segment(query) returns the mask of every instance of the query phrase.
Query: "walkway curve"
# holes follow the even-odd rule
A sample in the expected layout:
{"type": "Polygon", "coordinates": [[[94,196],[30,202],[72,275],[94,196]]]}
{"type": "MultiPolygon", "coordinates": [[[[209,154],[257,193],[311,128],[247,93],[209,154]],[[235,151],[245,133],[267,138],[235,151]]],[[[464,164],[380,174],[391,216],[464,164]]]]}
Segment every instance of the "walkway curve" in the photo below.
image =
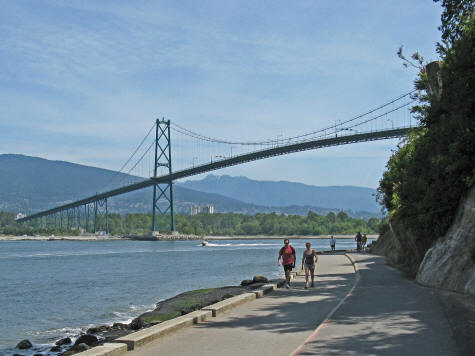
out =
{"type": "Polygon", "coordinates": [[[318,334],[329,322],[332,317],[341,306],[348,298],[352,294],[356,287],[360,279],[360,275],[358,267],[356,262],[353,257],[347,254],[344,255],[349,259],[353,266],[355,270],[356,276],[355,281],[351,289],[345,297],[333,308],[325,319],[315,330],[305,341],[302,345],[297,348],[290,356],[295,356],[299,354],[303,350],[306,345],[315,339],[318,334]]]}

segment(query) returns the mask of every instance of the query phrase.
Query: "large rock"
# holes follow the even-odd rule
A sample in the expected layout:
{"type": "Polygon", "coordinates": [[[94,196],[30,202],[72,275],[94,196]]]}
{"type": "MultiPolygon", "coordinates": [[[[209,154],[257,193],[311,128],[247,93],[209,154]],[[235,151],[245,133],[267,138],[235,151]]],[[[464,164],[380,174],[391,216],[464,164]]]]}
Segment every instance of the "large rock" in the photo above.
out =
{"type": "Polygon", "coordinates": [[[56,341],[55,345],[61,346],[62,345],[67,345],[72,343],[72,341],[70,337],[65,337],[67,338],[63,338],[57,341],[56,341]]]}
{"type": "Polygon", "coordinates": [[[241,286],[246,286],[251,284],[255,282],[252,280],[244,280],[241,282],[241,286]]]}
{"type": "Polygon", "coordinates": [[[21,341],[15,346],[19,349],[28,349],[32,347],[33,346],[31,342],[27,339],[25,339],[21,341]]]}
{"type": "Polygon", "coordinates": [[[110,330],[111,328],[110,326],[106,325],[101,325],[99,326],[92,327],[88,329],[87,329],[86,333],[89,334],[94,334],[110,330]]]}
{"type": "Polygon", "coordinates": [[[91,348],[90,347],[84,343],[81,343],[73,346],[65,352],[60,355],[64,356],[68,356],[85,351],[91,348]]]}
{"type": "Polygon", "coordinates": [[[475,250],[475,187],[473,187],[465,200],[460,206],[453,224],[442,238],[438,239],[434,246],[428,250],[419,268],[416,279],[421,284],[469,294],[475,295],[475,262],[471,256],[475,250]]]}
{"type": "Polygon", "coordinates": [[[82,335],[76,340],[75,345],[78,345],[83,343],[89,346],[96,346],[98,343],[98,339],[96,336],[89,334],[84,334],[86,335],[82,335]]]}
{"type": "Polygon", "coordinates": [[[134,330],[138,330],[146,326],[146,324],[140,316],[136,318],[132,320],[132,321],[129,325],[130,329],[134,330]]]}
{"type": "Polygon", "coordinates": [[[256,283],[268,283],[268,279],[266,277],[259,275],[257,275],[253,277],[253,282],[256,283]]]}

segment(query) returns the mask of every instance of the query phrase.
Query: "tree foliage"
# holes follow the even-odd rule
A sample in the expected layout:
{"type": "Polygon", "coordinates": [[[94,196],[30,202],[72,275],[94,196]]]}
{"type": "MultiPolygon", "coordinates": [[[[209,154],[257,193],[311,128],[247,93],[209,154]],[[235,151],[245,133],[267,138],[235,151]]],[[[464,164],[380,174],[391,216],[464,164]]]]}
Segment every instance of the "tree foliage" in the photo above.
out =
{"type": "Polygon", "coordinates": [[[466,26],[468,25],[473,15],[475,5],[473,0],[434,0],[434,2],[441,2],[444,10],[441,16],[441,24],[438,29],[442,31],[442,39],[451,43],[459,39],[462,35],[466,26]]]}
{"type": "MultiPolygon", "coordinates": [[[[324,217],[309,211],[308,216],[292,215],[262,214],[250,215],[227,213],[189,215],[177,214],[175,218],[176,229],[182,234],[205,235],[309,235],[334,234],[354,234],[358,231],[369,233],[376,233],[379,227],[380,221],[376,218],[372,218],[367,221],[349,217],[345,212],[339,212],[336,216],[333,212],[324,217]]],[[[136,234],[140,235],[149,233],[152,219],[150,214],[109,214],[108,220],[110,233],[114,235],[129,234],[136,234]]],[[[76,228],[72,229],[44,228],[35,223],[18,225],[13,218],[13,213],[0,212],[0,233],[21,235],[25,234],[32,235],[36,234],[49,235],[62,235],[79,234],[80,230],[76,228]]],[[[101,216],[98,226],[105,227],[105,222],[101,216]]]]}
{"type": "Polygon", "coordinates": [[[460,201],[475,183],[475,73],[474,69],[475,57],[475,21],[473,15],[473,5],[465,1],[455,1],[443,0],[444,11],[441,28],[444,37],[453,42],[448,45],[437,44],[442,61],[425,65],[420,57],[414,58],[422,69],[414,84],[419,91],[419,104],[413,108],[420,122],[422,129],[413,132],[399,147],[389,160],[378,189],[379,200],[391,214],[397,214],[418,237],[417,244],[421,251],[426,251],[436,239],[445,233],[453,220],[460,201]]]}

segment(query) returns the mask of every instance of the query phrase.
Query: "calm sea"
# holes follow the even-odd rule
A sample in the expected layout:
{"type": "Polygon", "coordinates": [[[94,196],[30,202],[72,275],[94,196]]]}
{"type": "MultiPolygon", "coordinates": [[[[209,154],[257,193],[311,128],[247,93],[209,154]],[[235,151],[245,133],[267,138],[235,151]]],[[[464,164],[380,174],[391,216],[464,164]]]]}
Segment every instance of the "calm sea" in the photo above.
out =
{"type": "MultiPolygon", "coordinates": [[[[12,348],[21,340],[27,338],[34,344],[45,348],[61,337],[75,335],[91,326],[116,322],[128,322],[146,310],[152,309],[157,302],[188,290],[238,284],[244,279],[250,279],[257,274],[263,275],[270,279],[279,277],[283,272],[277,265],[277,253],[283,242],[279,240],[245,240],[211,241],[208,246],[202,247],[199,241],[109,241],[0,241],[0,355],[9,355],[19,351],[12,348]]],[[[328,250],[329,240],[312,240],[312,246],[318,250],[328,250]]],[[[351,240],[337,240],[337,249],[354,248],[355,243],[351,240]]],[[[297,250],[297,256],[302,255],[305,240],[295,240],[291,243],[297,250]]]]}

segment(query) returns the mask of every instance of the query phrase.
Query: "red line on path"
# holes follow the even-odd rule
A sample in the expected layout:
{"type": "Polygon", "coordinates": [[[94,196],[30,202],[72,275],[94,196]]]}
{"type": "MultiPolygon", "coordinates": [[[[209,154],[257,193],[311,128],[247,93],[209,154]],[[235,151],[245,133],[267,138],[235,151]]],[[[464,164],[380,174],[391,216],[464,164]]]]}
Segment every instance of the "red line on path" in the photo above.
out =
{"type": "Polygon", "coordinates": [[[346,254],[345,255],[350,261],[353,265],[355,270],[356,276],[355,282],[351,289],[347,294],[330,312],[325,319],[314,331],[304,342],[303,344],[290,354],[290,356],[295,356],[299,354],[308,343],[312,342],[321,330],[330,322],[331,318],[335,313],[352,293],[359,281],[360,276],[358,267],[356,263],[353,258],[346,254]]]}

